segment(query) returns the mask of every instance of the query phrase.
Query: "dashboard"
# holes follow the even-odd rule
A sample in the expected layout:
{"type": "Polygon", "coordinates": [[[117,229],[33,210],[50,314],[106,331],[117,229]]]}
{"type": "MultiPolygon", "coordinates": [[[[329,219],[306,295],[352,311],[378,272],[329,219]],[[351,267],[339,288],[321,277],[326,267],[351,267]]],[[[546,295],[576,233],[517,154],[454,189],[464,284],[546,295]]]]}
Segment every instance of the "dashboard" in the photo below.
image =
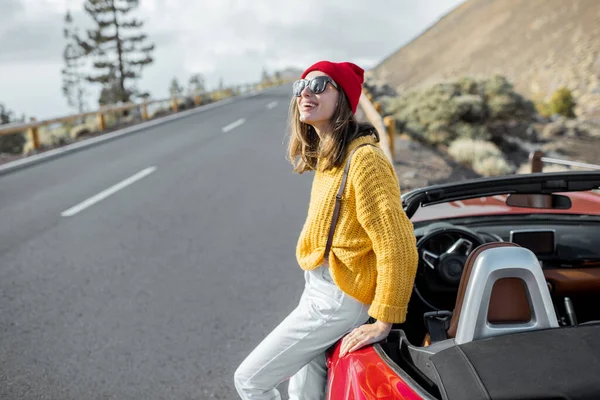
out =
{"type": "Polygon", "coordinates": [[[586,260],[600,260],[600,227],[589,225],[554,225],[550,226],[530,225],[503,227],[498,226],[492,227],[480,227],[472,229],[484,238],[489,237],[499,237],[503,241],[515,243],[532,251],[542,261],[549,263],[575,263],[586,260]]]}
{"type": "Polygon", "coordinates": [[[415,294],[431,309],[448,309],[454,304],[463,269],[469,255],[474,248],[480,244],[494,242],[512,242],[530,250],[536,255],[553,296],[574,296],[600,293],[600,224],[592,221],[556,221],[540,220],[532,221],[525,218],[521,220],[481,220],[432,222],[428,224],[415,224],[415,234],[420,257],[419,267],[415,283],[415,294]]]}
{"type": "Polygon", "coordinates": [[[571,224],[563,223],[559,224],[525,223],[517,224],[513,223],[504,225],[479,223],[475,226],[471,224],[460,225],[443,222],[434,223],[415,229],[415,234],[418,239],[431,231],[439,228],[459,226],[470,230],[477,234],[485,243],[499,241],[512,242],[529,249],[535,254],[544,266],[552,266],[561,267],[577,266],[585,261],[596,261],[600,264],[600,226],[596,224],[571,224]]]}

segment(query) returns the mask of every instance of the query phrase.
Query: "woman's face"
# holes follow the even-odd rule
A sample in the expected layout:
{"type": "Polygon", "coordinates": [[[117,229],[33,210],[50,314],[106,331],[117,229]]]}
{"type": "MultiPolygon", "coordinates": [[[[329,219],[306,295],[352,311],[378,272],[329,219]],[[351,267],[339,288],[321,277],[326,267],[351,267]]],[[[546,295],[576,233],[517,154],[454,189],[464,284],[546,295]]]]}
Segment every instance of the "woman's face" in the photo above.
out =
{"type": "MultiPolygon", "coordinates": [[[[321,94],[314,94],[307,85],[301,92],[301,96],[297,98],[297,105],[299,110],[301,122],[312,125],[318,132],[328,130],[330,121],[336,108],[339,94],[338,90],[329,82],[324,90],[321,94]]],[[[311,71],[304,79],[309,80],[317,76],[329,76],[321,71],[311,71]]]]}

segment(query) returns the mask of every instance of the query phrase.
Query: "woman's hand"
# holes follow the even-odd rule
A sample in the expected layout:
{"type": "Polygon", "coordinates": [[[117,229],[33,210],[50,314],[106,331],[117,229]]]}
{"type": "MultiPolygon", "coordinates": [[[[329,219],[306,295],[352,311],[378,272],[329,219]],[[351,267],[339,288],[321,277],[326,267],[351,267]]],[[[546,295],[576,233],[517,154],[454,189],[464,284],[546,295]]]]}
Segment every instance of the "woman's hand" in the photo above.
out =
{"type": "Polygon", "coordinates": [[[386,338],[389,334],[392,328],[392,324],[381,321],[376,321],[375,323],[363,325],[355,329],[343,338],[340,353],[340,357],[342,357],[361,348],[370,344],[378,342],[386,338]]]}

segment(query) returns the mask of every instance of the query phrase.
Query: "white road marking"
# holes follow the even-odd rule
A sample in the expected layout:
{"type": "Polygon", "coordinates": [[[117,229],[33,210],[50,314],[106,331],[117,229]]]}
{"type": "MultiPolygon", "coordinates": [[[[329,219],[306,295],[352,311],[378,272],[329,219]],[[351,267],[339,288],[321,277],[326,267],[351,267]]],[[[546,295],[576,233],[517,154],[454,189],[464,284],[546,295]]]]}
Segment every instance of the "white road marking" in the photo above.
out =
{"type": "Polygon", "coordinates": [[[76,205],[61,213],[61,216],[66,217],[70,217],[99,202],[122,189],[147,176],[156,171],[156,167],[152,166],[147,168],[128,178],[97,194],[76,205]]]}
{"type": "Polygon", "coordinates": [[[278,105],[278,101],[274,101],[270,103],[266,106],[267,109],[271,109],[277,106],[278,105]]]}
{"type": "Polygon", "coordinates": [[[225,133],[230,131],[240,126],[245,123],[245,119],[243,118],[240,119],[222,128],[222,132],[225,133]]]}

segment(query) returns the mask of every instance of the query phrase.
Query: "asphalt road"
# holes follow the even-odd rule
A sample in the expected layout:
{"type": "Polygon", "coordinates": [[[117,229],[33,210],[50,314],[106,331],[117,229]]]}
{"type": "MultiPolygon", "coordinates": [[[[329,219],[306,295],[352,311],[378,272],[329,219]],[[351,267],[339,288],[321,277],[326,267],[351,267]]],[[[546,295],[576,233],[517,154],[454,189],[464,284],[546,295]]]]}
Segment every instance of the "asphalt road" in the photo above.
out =
{"type": "Polygon", "coordinates": [[[303,276],[294,256],[296,241],[306,215],[312,174],[294,175],[285,157],[287,108],[290,88],[284,87],[164,124],[0,177],[0,399],[122,399],[236,399],[232,373],[244,357],[296,304],[303,288],[303,276]],[[92,198],[70,217],[62,213],[92,198]],[[112,187],[105,199],[96,197],[112,187]]]}

